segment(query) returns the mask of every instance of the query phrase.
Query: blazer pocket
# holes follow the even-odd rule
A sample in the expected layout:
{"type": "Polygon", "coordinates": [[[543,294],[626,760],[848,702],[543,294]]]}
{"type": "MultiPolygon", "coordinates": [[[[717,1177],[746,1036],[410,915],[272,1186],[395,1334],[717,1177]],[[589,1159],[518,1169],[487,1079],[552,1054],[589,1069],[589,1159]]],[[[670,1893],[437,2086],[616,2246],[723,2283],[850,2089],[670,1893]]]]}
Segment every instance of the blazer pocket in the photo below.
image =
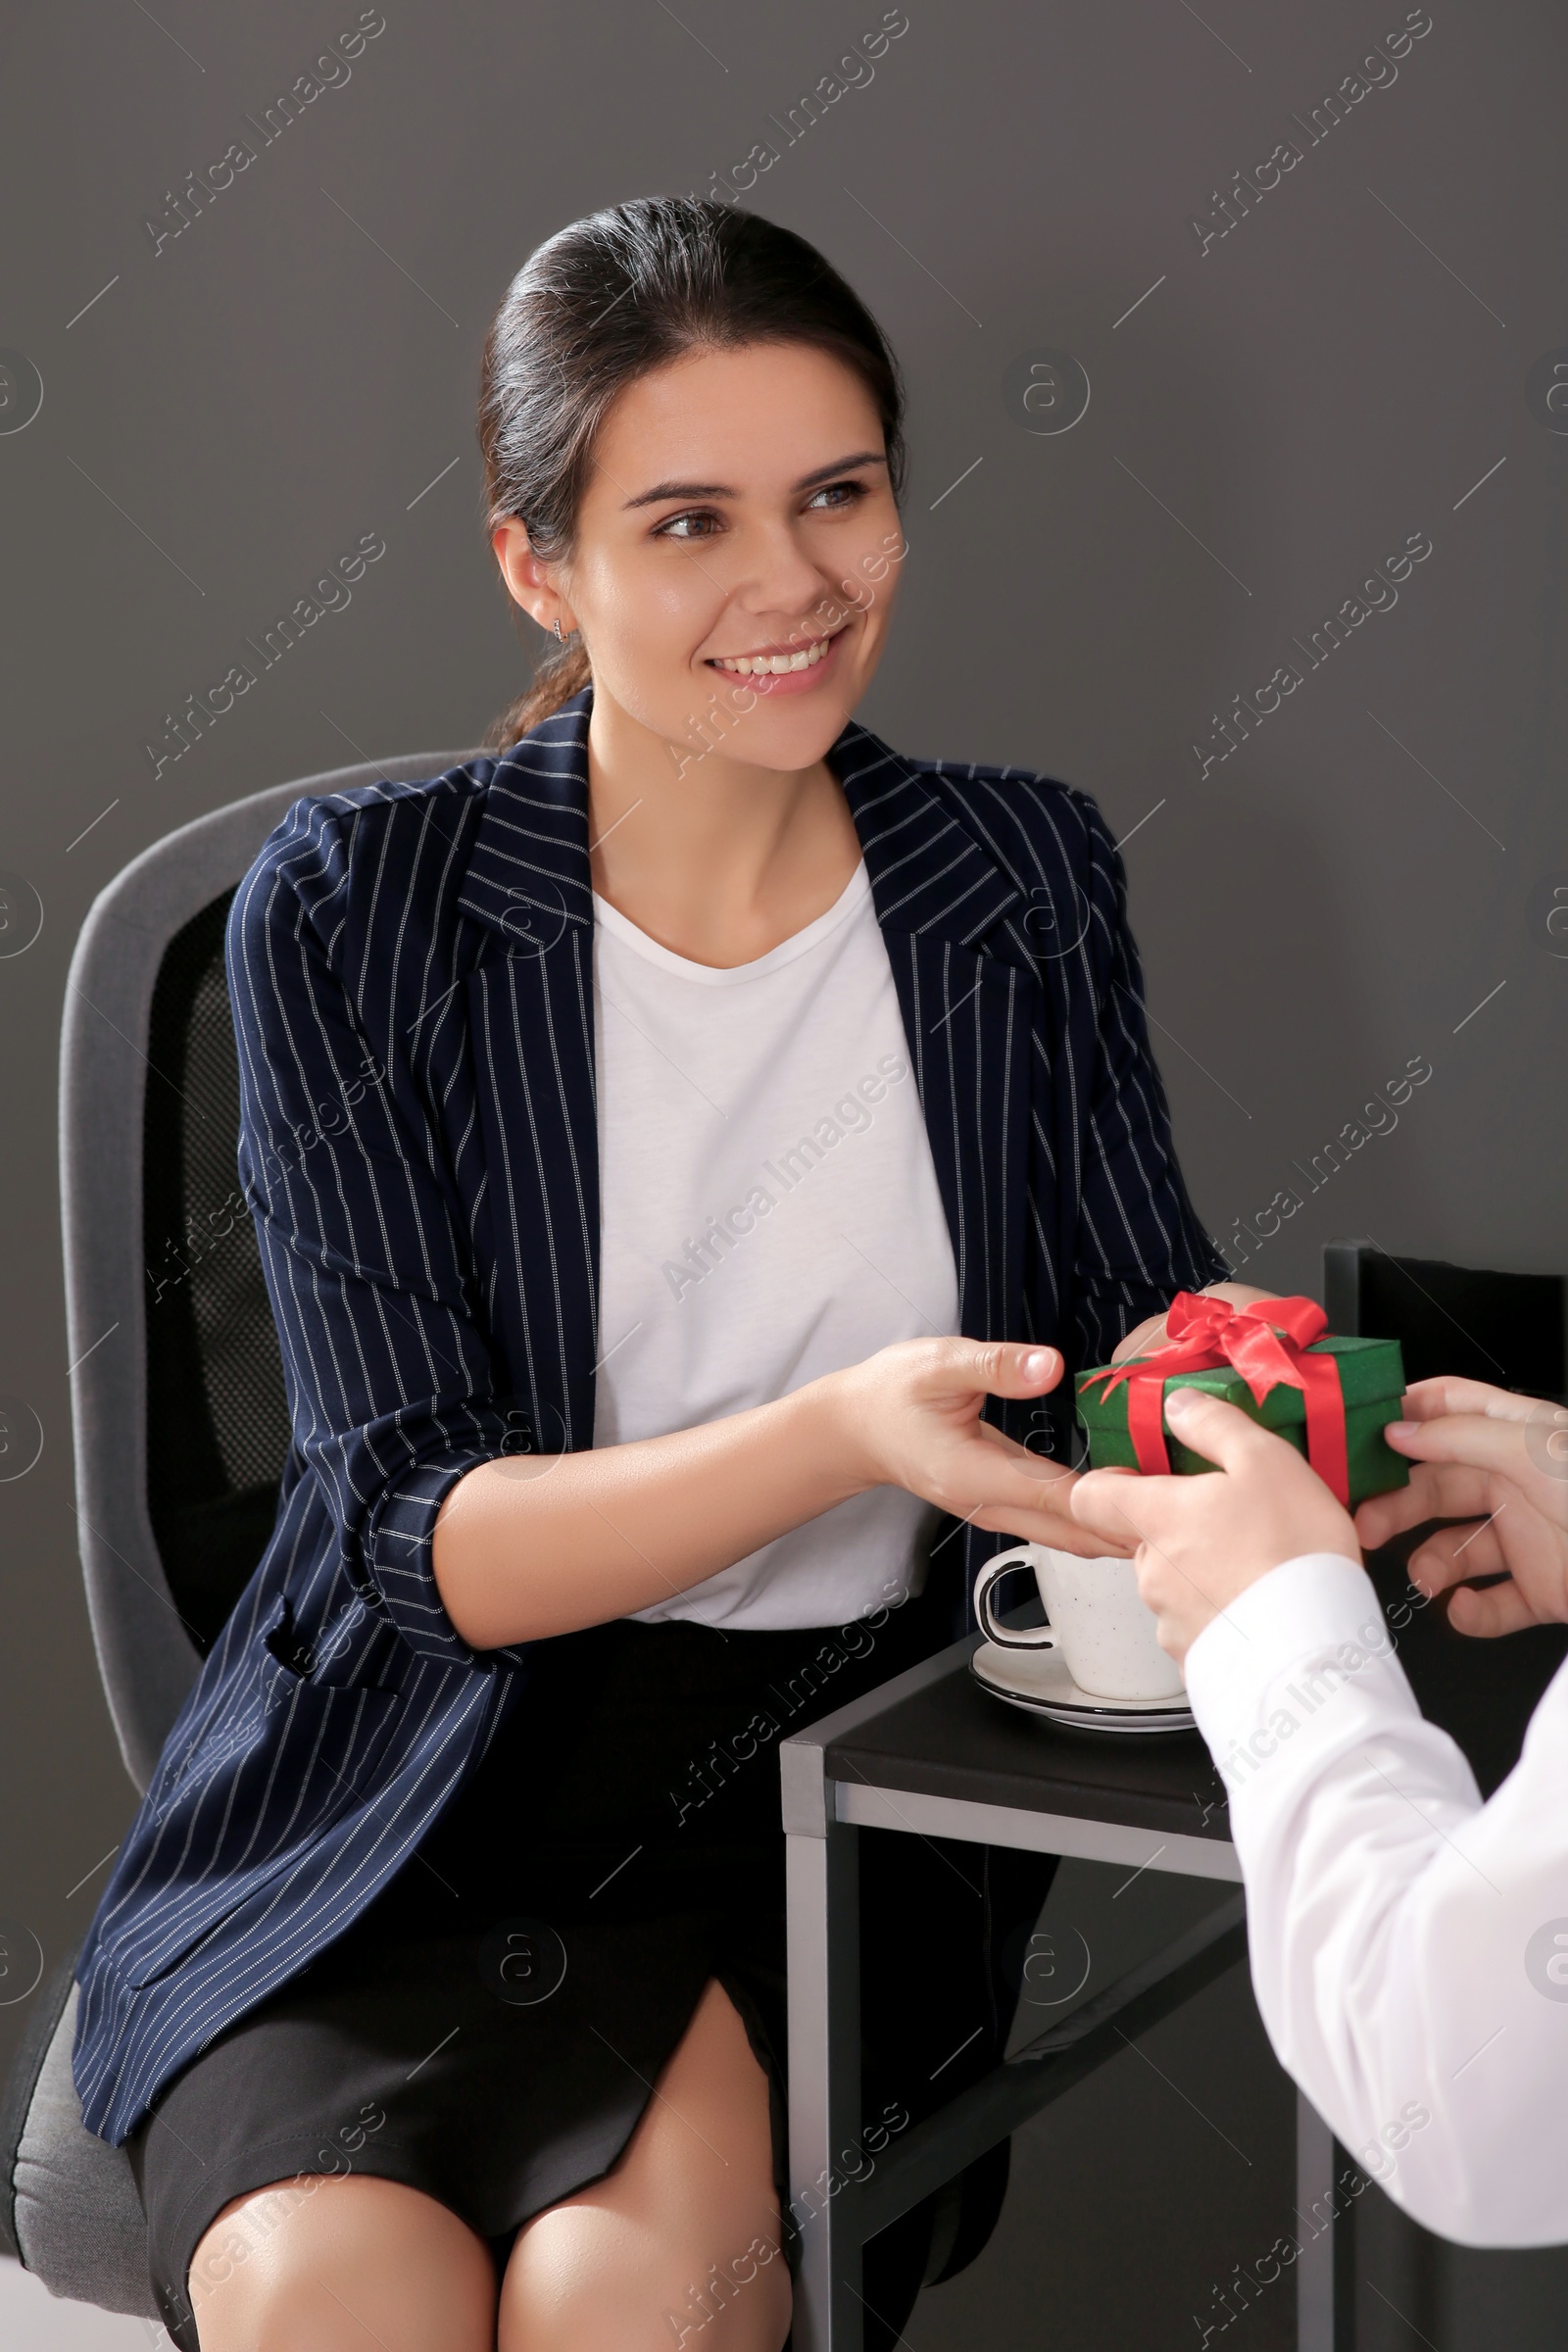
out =
{"type": "Polygon", "coordinates": [[[242,1720],[211,1741],[217,1760],[198,1749],[183,1774],[164,1797],[172,1814],[161,1838],[181,1854],[181,1875],[140,1907],[123,1940],[110,1939],[110,1956],[123,1984],[141,1989],[167,1975],[307,1853],[357,1803],[374,1799],[376,1772],[400,1714],[401,1693],[376,1687],[317,1684],[280,1665],[270,1665],[242,1720]],[[212,1821],[211,1842],[204,1847],[203,1825],[212,1821]]]}

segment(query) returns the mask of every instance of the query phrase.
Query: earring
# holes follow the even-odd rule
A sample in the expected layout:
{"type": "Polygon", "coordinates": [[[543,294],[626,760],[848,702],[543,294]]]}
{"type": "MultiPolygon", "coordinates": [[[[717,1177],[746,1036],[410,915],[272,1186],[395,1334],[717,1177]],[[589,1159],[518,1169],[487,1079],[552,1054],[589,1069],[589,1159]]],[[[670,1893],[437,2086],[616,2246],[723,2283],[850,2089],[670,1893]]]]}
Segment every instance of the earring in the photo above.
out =
{"type": "Polygon", "coordinates": [[[559,642],[564,642],[559,616],[554,623],[554,627],[555,633],[559,642]]]}

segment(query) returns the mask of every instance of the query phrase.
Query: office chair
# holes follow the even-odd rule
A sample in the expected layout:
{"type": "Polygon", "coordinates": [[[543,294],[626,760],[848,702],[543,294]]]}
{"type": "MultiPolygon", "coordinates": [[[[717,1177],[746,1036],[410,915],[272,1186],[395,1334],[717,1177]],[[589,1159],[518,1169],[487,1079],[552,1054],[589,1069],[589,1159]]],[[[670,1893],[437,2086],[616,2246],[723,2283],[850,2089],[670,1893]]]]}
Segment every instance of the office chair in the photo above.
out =
{"type": "MultiPolygon", "coordinates": [[[[238,881],[294,801],[371,782],[424,779],[479,754],[459,750],[358,765],[277,787],[193,821],[151,846],[100,894],[87,914],[68,974],[62,1042],[60,1139],[63,1225],[79,1543],[97,1659],[122,1757],[137,1791],[145,1791],[172,1721],[270,1537],[291,1441],[279,1352],[251,1213],[237,1192],[238,1074],[223,956],[225,922],[238,881]]],[[[56,2294],[153,2320],[144,2219],[127,2157],[84,2130],[70,2067],[76,2008],[74,1951],[60,1955],[32,1997],[28,2029],[0,2098],[0,2242],[56,2294]]],[[[1001,2202],[994,2160],[948,2196],[937,2254],[946,2276],[964,2262],[1001,2202]]]]}
{"type": "MultiPolygon", "coordinates": [[[[278,1348],[251,1214],[237,1192],[238,1077],[222,946],[227,910],[241,877],[294,801],[368,783],[430,778],[477,754],[442,751],[331,771],[262,792],[188,823],[142,852],[92,903],[68,970],[62,1037],[60,1166],[78,1538],[97,1659],[122,1758],[138,1792],[145,1790],[167,1735],[210,1646],[267,1545],[291,1439],[278,1348]]],[[[74,1952],[60,1957],[33,1996],[28,2033],[10,2073],[0,2113],[0,2243],[59,2295],[156,2320],[147,2275],[145,2224],[127,2156],[84,2130],[70,2069],[76,2004],[74,1952]]]]}

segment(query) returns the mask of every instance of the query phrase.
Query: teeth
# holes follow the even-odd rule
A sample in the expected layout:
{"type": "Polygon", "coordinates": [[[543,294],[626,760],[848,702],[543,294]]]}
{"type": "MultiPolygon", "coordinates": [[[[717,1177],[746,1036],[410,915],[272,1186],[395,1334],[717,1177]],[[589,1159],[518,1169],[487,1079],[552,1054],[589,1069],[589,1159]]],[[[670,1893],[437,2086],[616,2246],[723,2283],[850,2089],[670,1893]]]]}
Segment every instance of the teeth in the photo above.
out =
{"type": "Polygon", "coordinates": [[[825,638],[813,642],[810,646],[793,655],[781,655],[718,659],[714,665],[744,676],[754,674],[783,674],[814,666],[824,659],[833,639],[825,638]]]}

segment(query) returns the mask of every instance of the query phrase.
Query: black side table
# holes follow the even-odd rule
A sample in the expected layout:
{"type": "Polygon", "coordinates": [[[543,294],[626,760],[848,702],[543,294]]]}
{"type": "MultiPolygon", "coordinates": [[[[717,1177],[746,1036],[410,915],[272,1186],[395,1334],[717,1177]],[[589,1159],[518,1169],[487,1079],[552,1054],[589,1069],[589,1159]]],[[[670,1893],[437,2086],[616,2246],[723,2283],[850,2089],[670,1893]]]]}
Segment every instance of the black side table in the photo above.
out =
{"type": "MultiPolygon", "coordinates": [[[[779,1744],[788,1855],[791,2213],[803,2238],[792,2340],[796,2352],[862,2352],[861,2249],[867,2239],[1229,1968],[1245,1951],[1245,1897],[1239,1893],[896,2141],[863,2131],[858,2108],[859,1997],[857,1833],[860,1826],[1011,1847],[1241,1885],[1241,1870],[1228,1832],[1224,1788],[1197,1733],[1119,1737],[1061,1731],[1011,1711],[976,1688],[967,1664],[981,1637],[972,1635],[779,1744]]],[[[1298,2352],[1334,2352],[1334,2141],[1329,2127],[1298,2098],[1297,2147],[1298,2206],[1326,2218],[1298,2258],[1298,2352]]]]}

